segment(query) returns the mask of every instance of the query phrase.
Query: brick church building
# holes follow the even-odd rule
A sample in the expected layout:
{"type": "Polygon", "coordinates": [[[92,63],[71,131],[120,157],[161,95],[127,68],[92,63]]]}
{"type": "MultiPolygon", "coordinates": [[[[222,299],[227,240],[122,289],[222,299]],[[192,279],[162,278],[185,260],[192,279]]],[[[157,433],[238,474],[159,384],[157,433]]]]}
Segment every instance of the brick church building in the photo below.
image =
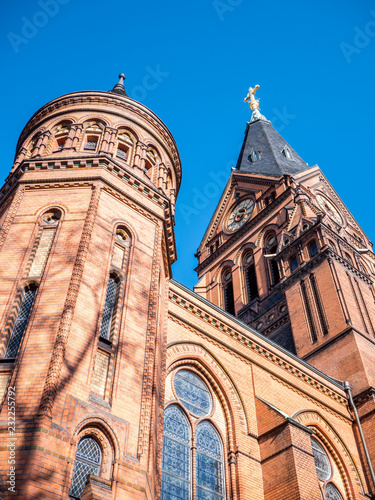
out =
{"type": "Polygon", "coordinates": [[[317,165],[309,167],[260,112],[253,88],[246,97],[252,112],[236,168],[228,174],[228,182],[197,252],[199,280],[194,292],[172,279],[171,266],[176,259],[174,211],[181,180],[181,164],[175,141],[164,123],[147,107],[127,97],[122,76],[112,91],[83,91],[61,96],[39,109],[26,124],[17,145],[15,163],[0,192],[0,390],[1,402],[0,499],[227,500],[375,500],[375,289],[375,260],[372,244],[317,165]]]}

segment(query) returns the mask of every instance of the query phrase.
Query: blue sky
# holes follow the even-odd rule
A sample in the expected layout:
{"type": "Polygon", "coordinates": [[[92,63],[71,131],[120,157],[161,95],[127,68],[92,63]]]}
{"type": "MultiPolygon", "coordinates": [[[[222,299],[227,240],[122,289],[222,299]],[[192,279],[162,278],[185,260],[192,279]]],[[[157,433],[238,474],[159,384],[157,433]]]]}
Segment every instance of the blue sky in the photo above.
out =
{"type": "Polygon", "coordinates": [[[25,123],[37,109],[57,96],[79,90],[109,90],[116,83],[118,73],[125,72],[127,93],[157,113],[170,129],[176,140],[182,160],[183,180],[176,211],[176,230],[178,261],[173,267],[174,277],[191,288],[196,282],[194,255],[238,155],[246,124],[250,117],[248,107],[243,101],[249,86],[260,85],[261,111],[307,163],[319,165],[370,238],[374,241],[373,207],[375,172],[374,148],[375,84],[375,6],[373,2],[331,1],[252,2],[248,0],[193,0],[189,2],[116,0],[99,1],[57,0],[2,2],[0,13],[2,68],[0,100],[3,111],[1,181],[5,179],[12,165],[17,139],[25,123]]]}

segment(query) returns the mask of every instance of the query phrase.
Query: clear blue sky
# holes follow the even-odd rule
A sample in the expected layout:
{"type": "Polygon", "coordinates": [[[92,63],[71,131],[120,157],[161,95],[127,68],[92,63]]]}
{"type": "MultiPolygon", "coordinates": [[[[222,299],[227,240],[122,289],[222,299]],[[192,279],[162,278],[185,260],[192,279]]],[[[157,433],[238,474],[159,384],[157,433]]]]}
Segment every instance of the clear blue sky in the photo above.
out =
{"type": "Polygon", "coordinates": [[[116,0],[100,1],[56,0],[24,1],[1,3],[1,41],[2,55],[1,104],[3,114],[1,180],[5,179],[12,164],[17,139],[25,123],[37,109],[57,96],[79,90],[109,90],[116,83],[118,73],[122,71],[127,74],[126,87],[128,94],[143,103],[159,115],[174,134],[182,159],[183,181],[177,204],[176,225],[178,260],[173,269],[175,278],[191,288],[196,282],[194,255],[217,203],[224,185],[237,158],[249,112],[243,101],[249,86],[260,85],[261,111],[307,163],[319,165],[370,238],[375,239],[373,219],[375,168],[374,152],[375,80],[375,4],[369,1],[355,2],[347,0],[315,1],[267,1],[255,3],[248,0],[193,0],[189,2],[116,0]]]}

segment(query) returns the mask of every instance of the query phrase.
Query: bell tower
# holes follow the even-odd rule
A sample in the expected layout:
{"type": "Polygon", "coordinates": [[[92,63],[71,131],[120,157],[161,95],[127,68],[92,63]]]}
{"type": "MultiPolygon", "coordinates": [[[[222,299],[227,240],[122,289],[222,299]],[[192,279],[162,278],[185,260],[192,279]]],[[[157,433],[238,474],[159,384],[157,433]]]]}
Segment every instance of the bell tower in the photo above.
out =
{"type": "MultiPolygon", "coordinates": [[[[371,242],[317,165],[309,167],[260,112],[258,101],[254,98],[257,86],[246,97],[252,111],[252,117],[246,128],[245,137],[236,168],[232,170],[228,183],[197,252],[199,281],[195,291],[262,333],[271,340],[294,353],[328,375],[351,384],[370,447],[374,451],[374,418],[375,304],[374,300],[375,260],[371,242]]],[[[375,463],[375,451],[371,458],[375,463]]]]}
{"type": "Polygon", "coordinates": [[[167,295],[172,263],[176,257],[174,234],[174,207],[181,180],[181,165],[174,139],[165,125],[152,111],[127,96],[122,75],[112,91],[85,91],[68,94],[51,101],[34,114],[22,132],[17,146],[15,163],[0,192],[0,280],[0,379],[3,432],[8,432],[8,408],[15,412],[15,423],[10,426],[9,447],[1,452],[2,478],[12,473],[12,462],[21,476],[12,484],[4,484],[4,494],[25,498],[121,498],[154,499],[160,484],[164,395],[167,295]]]}

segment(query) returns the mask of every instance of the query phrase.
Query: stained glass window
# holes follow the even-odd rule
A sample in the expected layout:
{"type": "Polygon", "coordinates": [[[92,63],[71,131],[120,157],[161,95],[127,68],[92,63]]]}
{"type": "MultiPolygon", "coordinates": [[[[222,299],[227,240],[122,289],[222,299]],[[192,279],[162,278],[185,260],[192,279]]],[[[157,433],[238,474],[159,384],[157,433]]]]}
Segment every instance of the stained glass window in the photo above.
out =
{"type": "Polygon", "coordinates": [[[206,416],[211,412],[212,404],[211,395],[207,386],[200,377],[191,371],[187,370],[179,370],[174,379],[174,386],[176,393],[184,407],[197,416],[206,416]]]}
{"type": "Polygon", "coordinates": [[[34,300],[36,292],[36,287],[32,288],[29,288],[24,294],[17,318],[14,325],[7,349],[5,354],[5,358],[14,358],[17,356],[18,350],[22,340],[24,332],[26,328],[29,316],[34,300]]]}
{"type": "Polygon", "coordinates": [[[343,500],[343,498],[339,491],[333,483],[328,483],[325,490],[325,494],[326,500],[343,500]]]}
{"type": "Polygon", "coordinates": [[[98,443],[91,437],[82,438],[79,444],[77,450],[71,487],[69,496],[73,498],[81,498],[86,482],[87,477],[89,474],[98,475],[100,470],[101,458],[101,452],[98,443]]]}
{"type": "Polygon", "coordinates": [[[223,460],[222,445],[221,440],[216,430],[210,422],[204,421],[198,425],[196,433],[197,459],[197,500],[223,500],[225,497],[225,486],[223,460]]]}
{"type": "Polygon", "coordinates": [[[172,405],[166,408],[164,418],[163,456],[162,471],[161,500],[189,500],[191,487],[191,474],[190,470],[191,456],[191,438],[190,425],[182,410],[177,405],[172,405]]]}
{"type": "Polygon", "coordinates": [[[103,313],[102,321],[100,331],[100,337],[110,340],[110,335],[113,315],[116,302],[117,288],[117,284],[114,276],[111,275],[109,278],[106,297],[103,313]]]}
{"type": "Polygon", "coordinates": [[[329,479],[331,477],[332,471],[329,458],[326,452],[323,447],[315,438],[311,438],[312,445],[315,464],[317,474],[320,479],[324,481],[329,479]]]}

